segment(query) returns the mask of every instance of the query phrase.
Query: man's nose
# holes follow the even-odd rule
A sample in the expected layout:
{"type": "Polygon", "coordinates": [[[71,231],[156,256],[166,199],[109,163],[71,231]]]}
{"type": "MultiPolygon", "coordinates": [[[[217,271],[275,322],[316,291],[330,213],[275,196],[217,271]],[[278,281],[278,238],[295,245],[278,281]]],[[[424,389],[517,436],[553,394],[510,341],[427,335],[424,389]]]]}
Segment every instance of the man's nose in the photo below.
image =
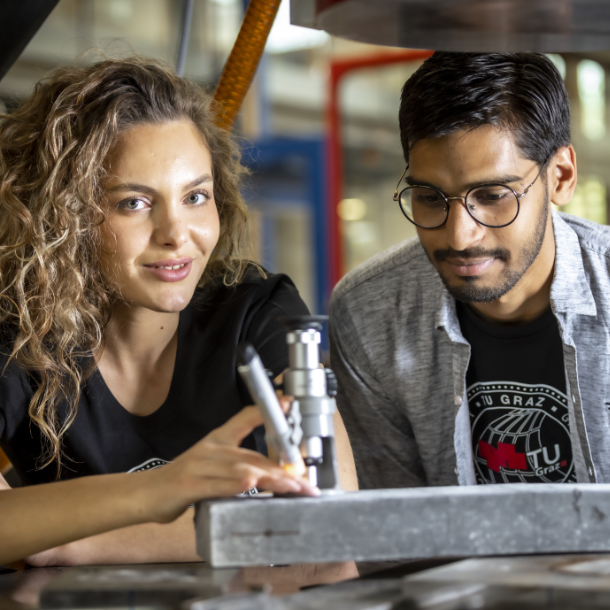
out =
{"type": "Polygon", "coordinates": [[[447,221],[445,227],[447,234],[447,242],[453,249],[459,251],[464,250],[476,243],[482,239],[485,227],[476,221],[469,213],[466,207],[466,202],[464,197],[452,197],[448,199],[449,210],[447,221]]]}

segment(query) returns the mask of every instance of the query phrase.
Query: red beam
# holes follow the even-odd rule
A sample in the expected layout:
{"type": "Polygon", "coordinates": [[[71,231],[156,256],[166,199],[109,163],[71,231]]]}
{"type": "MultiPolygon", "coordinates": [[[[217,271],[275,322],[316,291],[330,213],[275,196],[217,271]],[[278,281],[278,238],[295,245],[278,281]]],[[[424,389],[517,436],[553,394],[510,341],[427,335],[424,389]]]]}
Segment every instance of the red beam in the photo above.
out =
{"type": "Polygon", "coordinates": [[[329,282],[329,293],[343,275],[344,269],[342,239],[338,214],[338,204],[343,198],[343,158],[341,144],[341,134],[339,98],[339,86],[343,78],[347,73],[357,70],[392,64],[423,60],[429,57],[433,52],[424,50],[406,50],[401,52],[391,53],[382,53],[360,57],[333,61],[330,66],[329,85],[327,104],[328,162],[328,211],[329,261],[330,265],[329,282]]]}

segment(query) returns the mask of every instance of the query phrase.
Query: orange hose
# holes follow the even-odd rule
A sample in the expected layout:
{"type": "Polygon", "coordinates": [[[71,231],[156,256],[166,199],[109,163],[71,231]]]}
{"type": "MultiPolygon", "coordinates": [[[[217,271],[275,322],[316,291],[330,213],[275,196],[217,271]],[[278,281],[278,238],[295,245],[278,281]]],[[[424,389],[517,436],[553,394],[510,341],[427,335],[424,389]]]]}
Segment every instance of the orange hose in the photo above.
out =
{"type": "Polygon", "coordinates": [[[7,457],[1,449],[0,450],[0,472],[2,472],[10,463],[9,459],[7,457]]]}
{"type": "Polygon", "coordinates": [[[280,5],[281,0],[250,0],[241,28],[233,48],[224,68],[214,95],[214,100],[222,106],[217,118],[217,124],[226,129],[231,129],[256,71],[270,31],[280,5]]]}

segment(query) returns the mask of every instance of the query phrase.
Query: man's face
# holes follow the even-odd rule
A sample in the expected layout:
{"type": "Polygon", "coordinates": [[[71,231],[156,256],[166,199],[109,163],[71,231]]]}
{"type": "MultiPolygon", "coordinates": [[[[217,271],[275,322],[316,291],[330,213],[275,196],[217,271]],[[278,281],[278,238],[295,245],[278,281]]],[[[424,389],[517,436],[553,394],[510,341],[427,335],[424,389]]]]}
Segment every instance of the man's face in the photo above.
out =
{"type": "MultiPolygon", "coordinates": [[[[466,302],[492,302],[504,296],[525,276],[536,275],[536,259],[544,242],[549,215],[548,196],[543,175],[520,200],[520,212],[513,223],[503,228],[488,228],[476,222],[468,213],[462,200],[451,200],[448,221],[438,229],[417,229],[424,248],[450,293],[458,300],[466,302]]],[[[489,125],[470,131],[460,131],[447,136],[419,141],[411,149],[408,183],[434,186],[448,196],[463,196],[474,186],[489,183],[506,184],[520,195],[535,178],[540,168],[536,163],[523,157],[508,131],[489,125]]]]}

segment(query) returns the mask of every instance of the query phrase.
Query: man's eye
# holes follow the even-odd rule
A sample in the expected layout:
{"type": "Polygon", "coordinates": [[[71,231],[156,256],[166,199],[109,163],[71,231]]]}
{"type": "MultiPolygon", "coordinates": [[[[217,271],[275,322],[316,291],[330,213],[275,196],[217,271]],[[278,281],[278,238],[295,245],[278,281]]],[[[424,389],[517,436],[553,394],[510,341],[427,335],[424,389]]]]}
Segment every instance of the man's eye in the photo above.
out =
{"type": "Polygon", "coordinates": [[[200,205],[206,203],[210,198],[209,194],[205,192],[196,192],[198,193],[193,193],[187,196],[186,202],[192,205],[200,205]]]}
{"type": "Polygon", "coordinates": [[[117,208],[129,210],[131,211],[143,209],[147,205],[143,200],[134,198],[132,199],[127,199],[122,201],[117,204],[117,208]]]}
{"type": "Polygon", "coordinates": [[[423,205],[437,205],[441,203],[444,203],[443,199],[439,196],[435,194],[431,194],[421,195],[417,194],[415,198],[416,202],[423,205]]]}
{"type": "Polygon", "coordinates": [[[514,193],[506,188],[502,187],[495,187],[491,188],[486,188],[474,191],[468,199],[480,205],[501,205],[505,203],[512,203],[514,200],[514,193]]]}

